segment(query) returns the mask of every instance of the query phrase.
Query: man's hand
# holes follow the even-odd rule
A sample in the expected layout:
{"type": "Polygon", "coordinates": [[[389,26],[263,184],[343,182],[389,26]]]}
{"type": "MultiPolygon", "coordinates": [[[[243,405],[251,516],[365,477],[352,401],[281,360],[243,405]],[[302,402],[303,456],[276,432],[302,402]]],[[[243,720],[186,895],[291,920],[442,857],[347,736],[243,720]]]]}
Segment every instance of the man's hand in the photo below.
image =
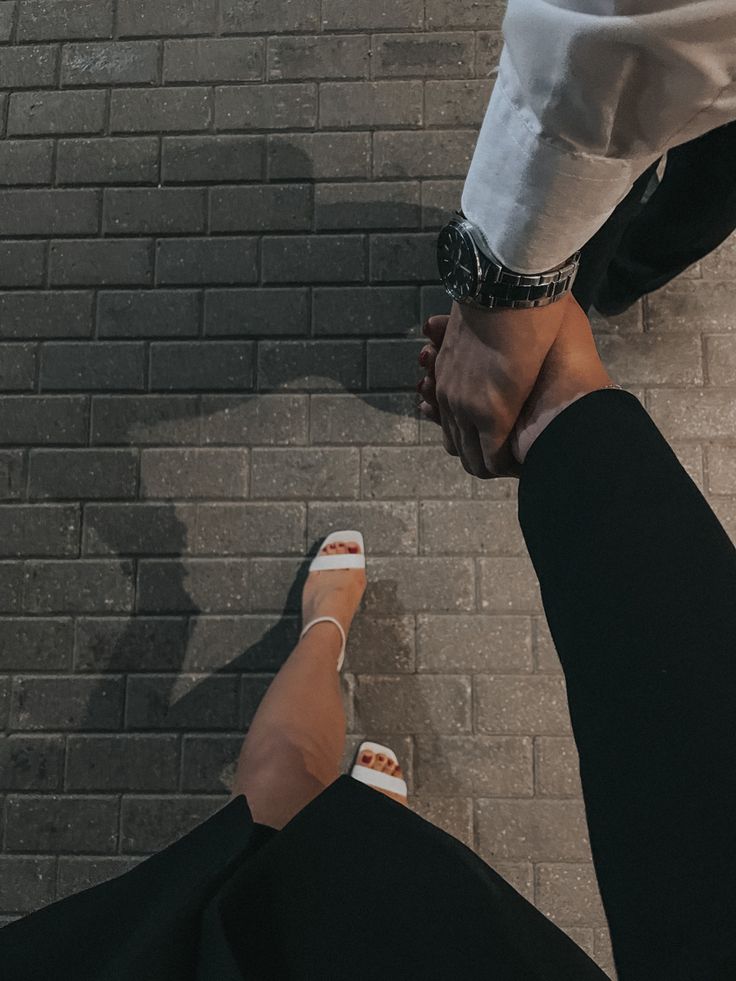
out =
{"type": "Polygon", "coordinates": [[[454,302],[449,318],[431,317],[423,329],[431,344],[422,349],[425,367],[434,368],[419,389],[426,401],[419,408],[423,414],[441,425],[446,452],[459,457],[466,471],[483,479],[504,476],[520,476],[520,467],[510,452],[509,437],[519,415],[534,386],[543,363],[558,333],[573,297],[569,292],[562,299],[544,307],[527,309],[496,308],[489,311],[454,302]]]}

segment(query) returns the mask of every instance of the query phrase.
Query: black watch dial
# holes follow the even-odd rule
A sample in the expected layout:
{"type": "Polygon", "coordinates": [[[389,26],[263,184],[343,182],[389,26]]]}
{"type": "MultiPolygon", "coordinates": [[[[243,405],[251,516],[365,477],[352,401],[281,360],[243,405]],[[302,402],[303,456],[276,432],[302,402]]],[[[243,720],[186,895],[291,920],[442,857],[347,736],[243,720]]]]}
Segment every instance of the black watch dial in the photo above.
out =
{"type": "Polygon", "coordinates": [[[456,224],[449,224],[442,229],[438,237],[437,250],[438,267],[441,278],[448,292],[457,300],[461,301],[467,298],[476,296],[479,288],[481,271],[479,267],[478,254],[473,240],[468,231],[456,224]]]}

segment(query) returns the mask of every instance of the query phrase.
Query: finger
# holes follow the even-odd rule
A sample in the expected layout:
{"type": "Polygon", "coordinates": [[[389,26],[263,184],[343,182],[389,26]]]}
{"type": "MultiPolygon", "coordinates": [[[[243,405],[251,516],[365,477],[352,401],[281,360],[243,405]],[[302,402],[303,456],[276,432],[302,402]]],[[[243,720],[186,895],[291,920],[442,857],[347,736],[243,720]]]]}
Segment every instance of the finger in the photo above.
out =
{"type": "Polygon", "coordinates": [[[511,448],[511,436],[499,447],[497,440],[493,438],[491,434],[486,432],[479,432],[479,441],[484,462],[490,478],[506,476],[512,476],[521,477],[521,466],[513,455],[511,448]]]}
{"type": "Polygon", "coordinates": [[[429,374],[433,374],[436,360],[439,350],[434,344],[428,342],[420,351],[418,360],[421,367],[429,374]]]}
{"type": "Polygon", "coordinates": [[[449,315],[435,315],[428,318],[422,329],[422,333],[439,349],[443,341],[447,327],[447,324],[450,318],[449,315]]]}
{"type": "Polygon", "coordinates": [[[436,406],[431,404],[424,400],[420,400],[417,407],[423,418],[438,425],[441,425],[441,419],[439,411],[436,406]]]}
{"type": "Polygon", "coordinates": [[[481,446],[478,431],[474,425],[470,424],[462,426],[458,425],[460,458],[466,471],[474,476],[486,478],[494,475],[487,468],[484,460],[484,456],[481,446]]]}
{"type": "Polygon", "coordinates": [[[459,449],[455,439],[457,432],[447,400],[438,393],[437,396],[438,404],[438,408],[443,436],[443,444],[447,453],[454,456],[459,456],[459,449]]]}
{"type": "Polygon", "coordinates": [[[436,387],[435,377],[426,375],[417,385],[417,390],[425,401],[437,406],[436,387]]]}

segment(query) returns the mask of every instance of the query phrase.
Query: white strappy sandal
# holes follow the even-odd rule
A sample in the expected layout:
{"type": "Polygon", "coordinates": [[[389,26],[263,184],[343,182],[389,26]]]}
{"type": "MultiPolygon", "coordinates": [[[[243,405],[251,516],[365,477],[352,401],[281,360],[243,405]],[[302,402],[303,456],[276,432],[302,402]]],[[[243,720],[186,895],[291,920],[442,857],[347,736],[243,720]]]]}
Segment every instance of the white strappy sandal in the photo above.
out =
{"type": "MultiPolygon", "coordinates": [[[[403,779],[390,775],[356,763],[352,768],[351,773],[352,777],[376,789],[388,790],[404,797],[408,796],[407,785],[403,779]]],[[[381,754],[386,755],[393,763],[398,763],[397,757],[390,748],[366,740],[359,747],[355,758],[359,760],[364,750],[370,750],[376,755],[381,754]]]]}
{"type": "MultiPolygon", "coordinates": [[[[353,568],[365,568],[366,563],[364,541],[361,533],[354,530],[335,531],[324,539],[317,554],[310,564],[309,571],[335,570],[353,568]],[[329,555],[320,554],[326,545],[338,540],[343,541],[355,541],[359,543],[360,552],[329,555]]],[[[342,639],[342,647],[337,667],[338,672],[341,670],[345,656],[346,640],[344,629],[336,618],[328,616],[323,616],[314,619],[303,627],[299,640],[316,623],[327,621],[334,623],[340,631],[342,639]]]]}

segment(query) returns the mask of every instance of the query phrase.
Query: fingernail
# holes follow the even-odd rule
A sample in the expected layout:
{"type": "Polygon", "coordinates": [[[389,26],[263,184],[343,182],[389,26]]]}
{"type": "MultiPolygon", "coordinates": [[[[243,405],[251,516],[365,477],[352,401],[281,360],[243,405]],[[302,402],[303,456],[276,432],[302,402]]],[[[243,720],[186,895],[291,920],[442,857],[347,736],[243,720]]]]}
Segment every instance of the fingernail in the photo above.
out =
{"type": "Polygon", "coordinates": [[[425,350],[422,350],[419,356],[419,362],[420,366],[424,367],[427,361],[429,352],[425,350]]]}
{"type": "Polygon", "coordinates": [[[429,317],[425,322],[422,328],[422,333],[426,334],[426,332],[429,326],[429,317]]]}
{"type": "Polygon", "coordinates": [[[424,382],[424,379],[422,379],[417,383],[416,387],[416,391],[420,393],[424,382]]]}

